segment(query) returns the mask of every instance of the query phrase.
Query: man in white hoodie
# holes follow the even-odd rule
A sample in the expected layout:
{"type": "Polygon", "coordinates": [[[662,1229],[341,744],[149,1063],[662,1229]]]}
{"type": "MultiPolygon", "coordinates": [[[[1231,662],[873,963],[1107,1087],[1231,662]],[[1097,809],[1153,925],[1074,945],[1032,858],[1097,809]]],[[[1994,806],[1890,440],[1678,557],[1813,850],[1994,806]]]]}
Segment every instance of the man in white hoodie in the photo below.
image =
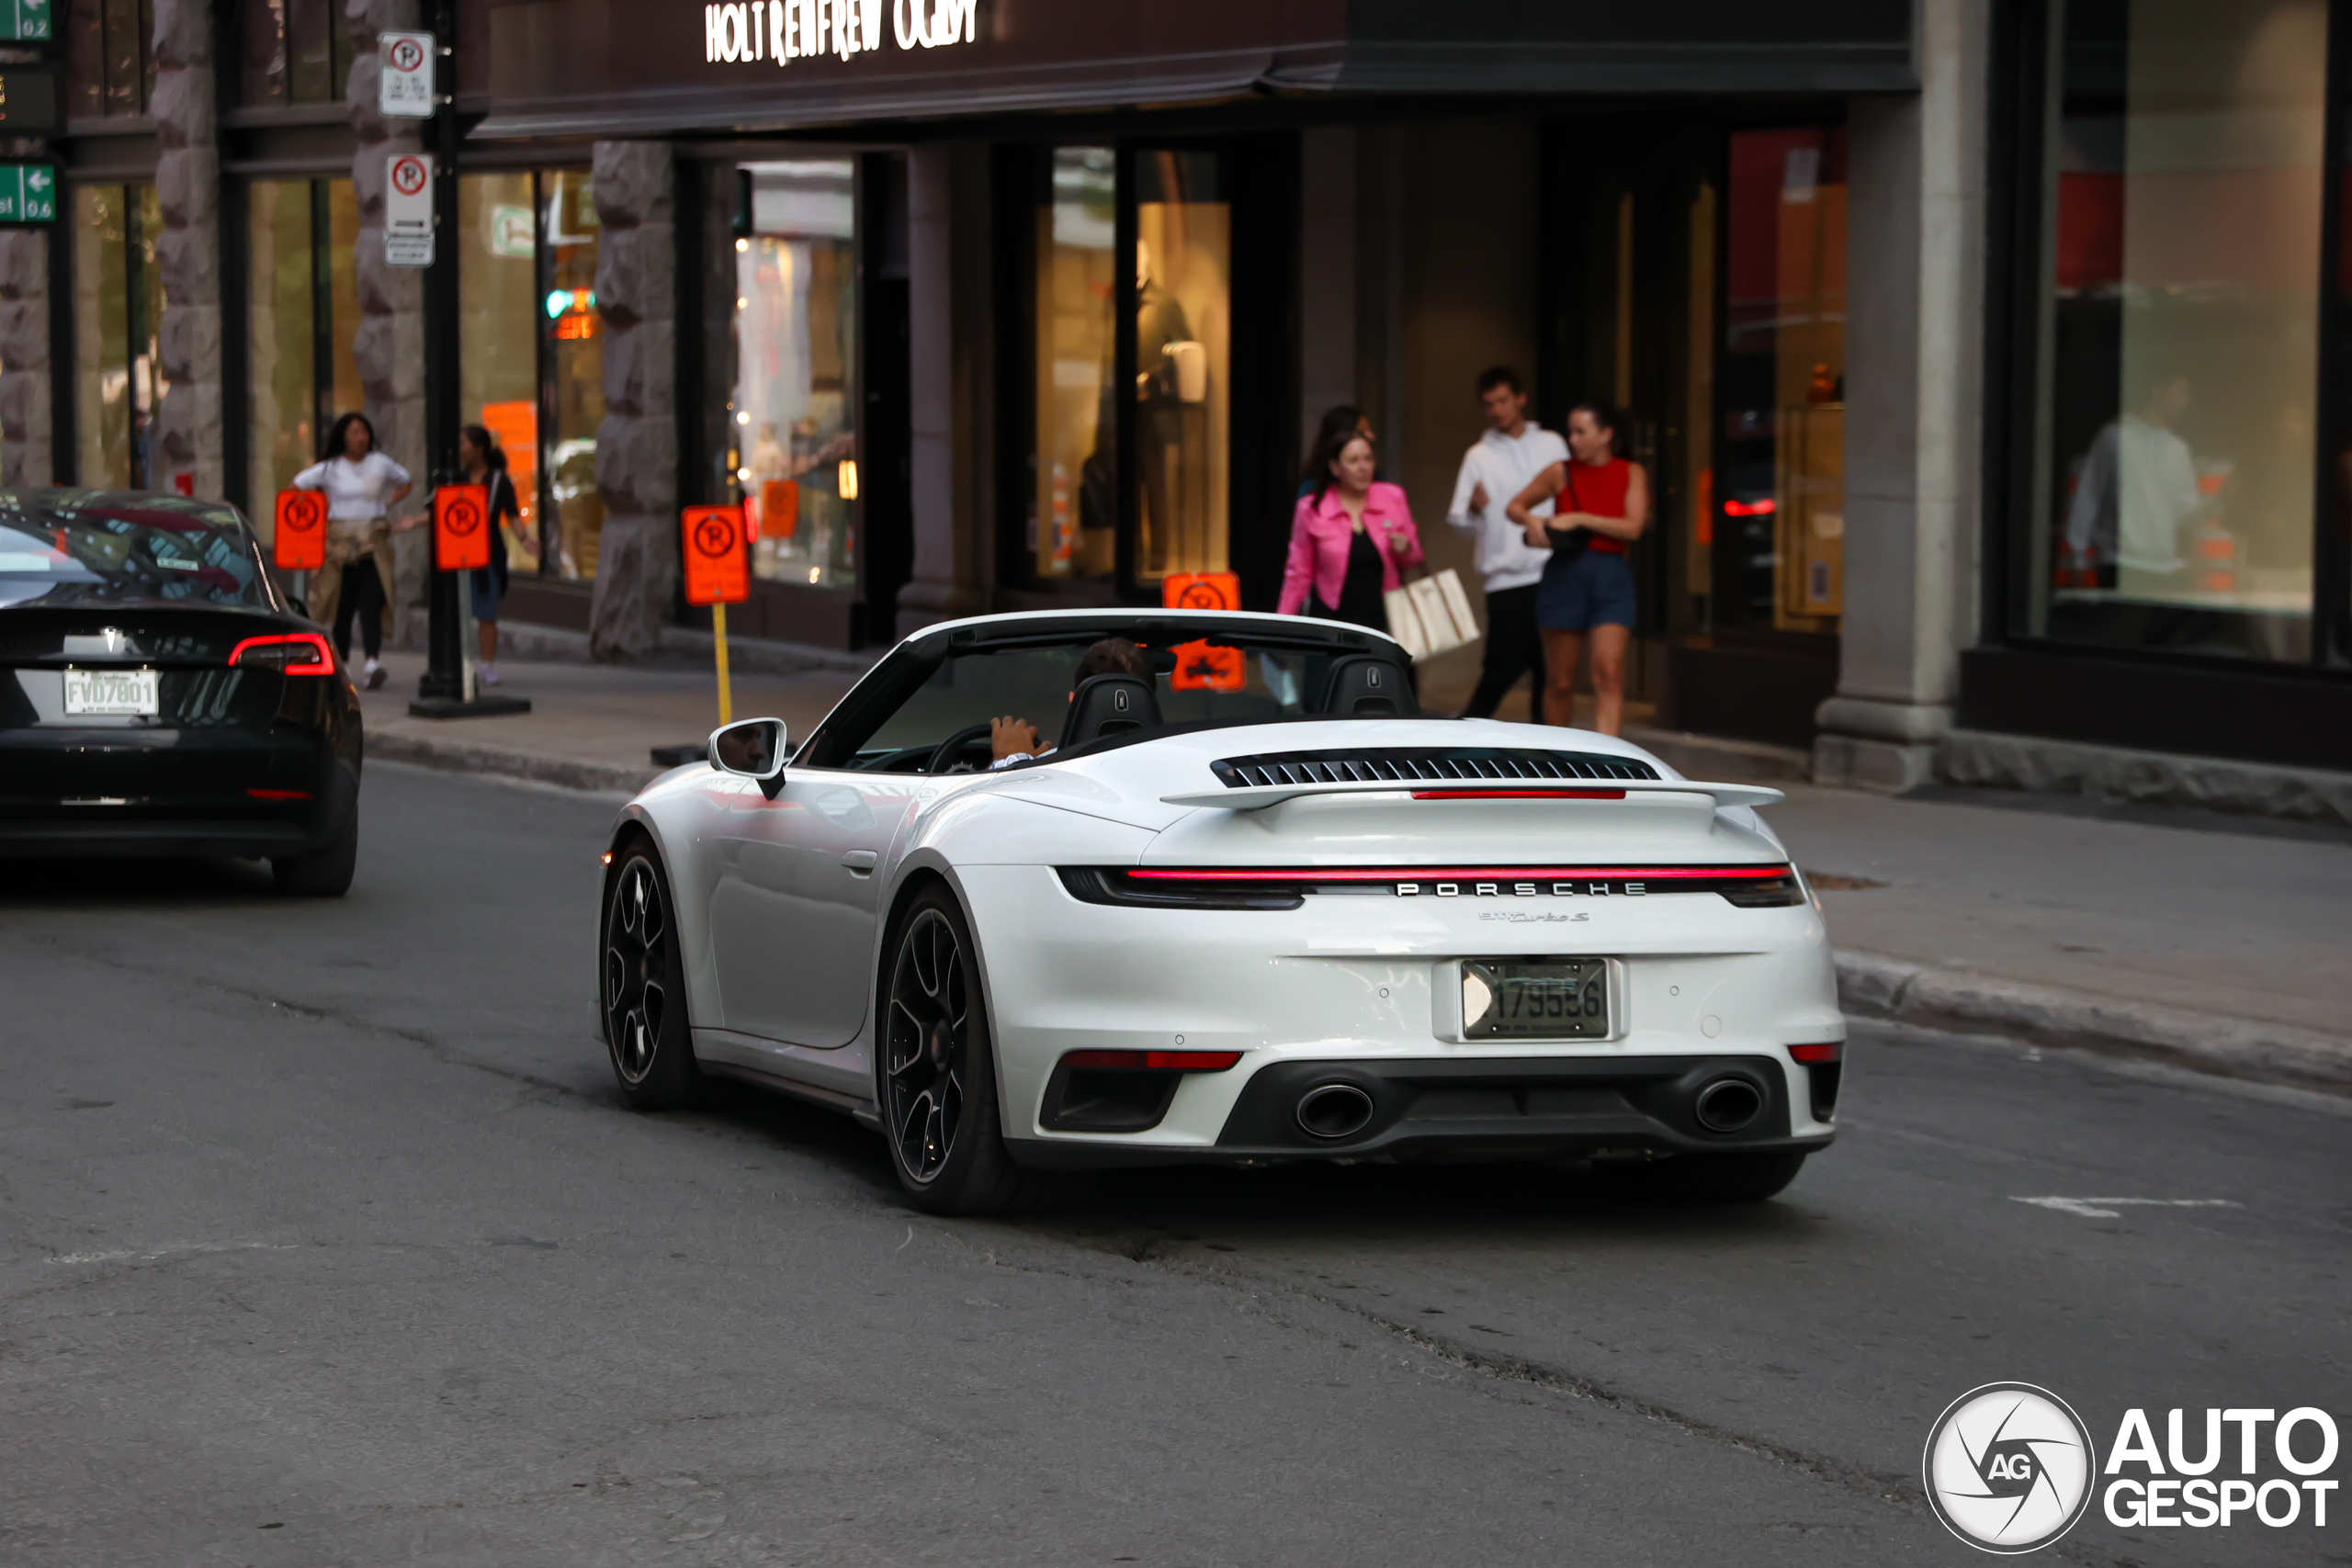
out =
{"type": "MultiPolygon", "coordinates": [[[[1490,717],[1521,672],[1533,672],[1532,693],[1541,693],[1545,675],[1535,615],[1535,590],[1550,551],[1527,545],[1523,530],[1507,517],[1505,509],[1548,465],[1569,460],[1566,442],[1526,417],[1527,398],[1516,371],[1498,366],[1484,371],[1477,379],[1478,395],[1490,427],[1464,456],[1447,521],[1476,542],[1475,564],[1484,581],[1487,616],[1481,675],[1464,716],[1490,717]]],[[[1539,514],[1549,514],[1549,502],[1533,509],[1539,514]]]]}

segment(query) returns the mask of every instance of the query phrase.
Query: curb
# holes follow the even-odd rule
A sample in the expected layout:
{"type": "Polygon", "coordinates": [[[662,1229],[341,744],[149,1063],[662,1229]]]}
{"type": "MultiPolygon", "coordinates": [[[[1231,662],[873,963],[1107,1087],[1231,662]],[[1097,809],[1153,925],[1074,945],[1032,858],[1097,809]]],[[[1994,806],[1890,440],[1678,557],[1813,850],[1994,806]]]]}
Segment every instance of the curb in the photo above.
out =
{"type": "Polygon", "coordinates": [[[365,738],[365,755],[369,760],[402,762],[443,771],[511,778],[579,791],[633,795],[662,770],[649,765],[642,768],[543,756],[436,737],[374,731],[365,738]]]}
{"type": "Polygon", "coordinates": [[[2037,1044],[2154,1060],[2210,1074],[2281,1084],[2338,1095],[2352,1094],[2352,1041],[2286,1025],[2211,1015],[1961,971],[1939,969],[1871,953],[1841,950],[1835,954],[1841,1007],[1849,1016],[1881,1019],[1957,1032],[2002,1035],[2037,1044]]]}

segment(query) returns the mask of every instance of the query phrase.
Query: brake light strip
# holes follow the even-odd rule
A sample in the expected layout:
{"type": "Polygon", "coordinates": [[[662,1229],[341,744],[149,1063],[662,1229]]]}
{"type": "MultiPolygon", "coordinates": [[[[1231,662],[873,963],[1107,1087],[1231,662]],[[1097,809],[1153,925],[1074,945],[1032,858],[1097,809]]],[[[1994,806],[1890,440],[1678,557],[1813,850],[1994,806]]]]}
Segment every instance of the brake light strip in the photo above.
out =
{"type": "Polygon", "coordinates": [[[1440,868],[1422,867],[1250,869],[1184,869],[1135,868],[1125,874],[1138,879],[1203,882],[1367,882],[1493,879],[1599,878],[1776,880],[1792,874],[1788,864],[1763,866],[1731,866],[1626,867],[1623,866],[1440,868]]]}

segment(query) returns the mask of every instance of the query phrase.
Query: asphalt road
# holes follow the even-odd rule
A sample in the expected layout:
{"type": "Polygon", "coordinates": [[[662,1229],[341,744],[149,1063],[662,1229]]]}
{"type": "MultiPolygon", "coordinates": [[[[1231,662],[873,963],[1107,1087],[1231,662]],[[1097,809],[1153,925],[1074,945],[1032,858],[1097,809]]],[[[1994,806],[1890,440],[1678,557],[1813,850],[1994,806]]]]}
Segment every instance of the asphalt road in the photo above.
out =
{"type": "MultiPolygon", "coordinates": [[[[1731,1212],[1620,1207],[1554,1172],[1340,1169],[1124,1176],[1077,1213],[1013,1223],[942,1223],[897,1202],[879,1145],[843,1120],[743,1089],[701,1112],[645,1118],[623,1108],[591,1030],[593,907],[606,801],[382,766],[370,768],[358,886],[342,902],[286,903],[240,866],[0,866],[0,1050],[16,1089],[0,1111],[0,1554],[6,1564],[1066,1564],[1909,1563],[1980,1562],[1927,1513],[1917,1475],[1928,1426],[1964,1389],[2012,1378],[2057,1390],[2108,1443],[2125,1407],[2316,1405],[2352,1416],[2346,1311],[2352,1126],[2343,1104],[1922,1034],[1857,1030],[1842,1139],[1777,1203],[1731,1212]],[[2033,1198],[2194,1200],[2195,1207],[2031,1203],[2033,1198]]],[[[2082,1562],[2291,1563],[2352,1561],[2352,1500],[2324,1529],[2121,1529],[2093,1514],[2052,1556],[2082,1562]]]]}

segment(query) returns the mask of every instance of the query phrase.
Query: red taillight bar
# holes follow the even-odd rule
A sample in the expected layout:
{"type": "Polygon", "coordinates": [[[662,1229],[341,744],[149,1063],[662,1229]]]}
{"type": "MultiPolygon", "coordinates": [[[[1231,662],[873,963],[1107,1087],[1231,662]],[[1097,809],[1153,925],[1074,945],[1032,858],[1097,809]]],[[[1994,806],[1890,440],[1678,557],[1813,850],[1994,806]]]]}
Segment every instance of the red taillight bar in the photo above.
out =
{"type": "Polygon", "coordinates": [[[1065,1054],[1060,1064],[1070,1067],[1192,1072],[1216,1072],[1229,1069],[1241,1059],[1238,1052],[1093,1049],[1082,1049],[1065,1054]]]}
{"type": "Polygon", "coordinates": [[[1204,882],[1365,882],[1596,877],[1655,880],[1692,879],[1715,880],[1739,879],[1773,880],[1792,875],[1789,865],[1730,866],[1626,867],[1623,866],[1460,868],[1438,867],[1250,869],[1131,869],[1125,874],[1137,879],[1204,882]]]}
{"type": "Polygon", "coordinates": [[[1412,791],[1412,799],[1445,801],[1506,799],[1518,800],[1622,800],[1625,798],[1625,791],[1600,789],[1529,790],[1494,789],[1446,789],[1412,791]]]}
{"type": "Polygon", "coordinates": [[[288,801],[307,800],[311,798],[309,792],[292,789],[254,787],[247,789],[246,794],[252,798],[264,801],[288,801]]]}
{"type": "Polygon", "coordinates": [[[1838,1062],[1842,1055],[1842,1042],[1829,1042],[1794,1044],[1789,1047],[1791,1057],[1798,1063],[1817,1065],[1838,1062]]]}
{"type": "Polygon", "coordinates": [[[333,651],[324,636],[315,633],[295,633],[264,636],[243,639],[233,647],[227,661],[230,667],[236,667],[248,651],[269,647],[286,648],[288,651],[287,661],[280,667],[283,674],[322,676],[333,673],[334,663],[333,651]],[[298,663],[292,656],[297,648],[308,649],[312,657],[298,663]]]}

